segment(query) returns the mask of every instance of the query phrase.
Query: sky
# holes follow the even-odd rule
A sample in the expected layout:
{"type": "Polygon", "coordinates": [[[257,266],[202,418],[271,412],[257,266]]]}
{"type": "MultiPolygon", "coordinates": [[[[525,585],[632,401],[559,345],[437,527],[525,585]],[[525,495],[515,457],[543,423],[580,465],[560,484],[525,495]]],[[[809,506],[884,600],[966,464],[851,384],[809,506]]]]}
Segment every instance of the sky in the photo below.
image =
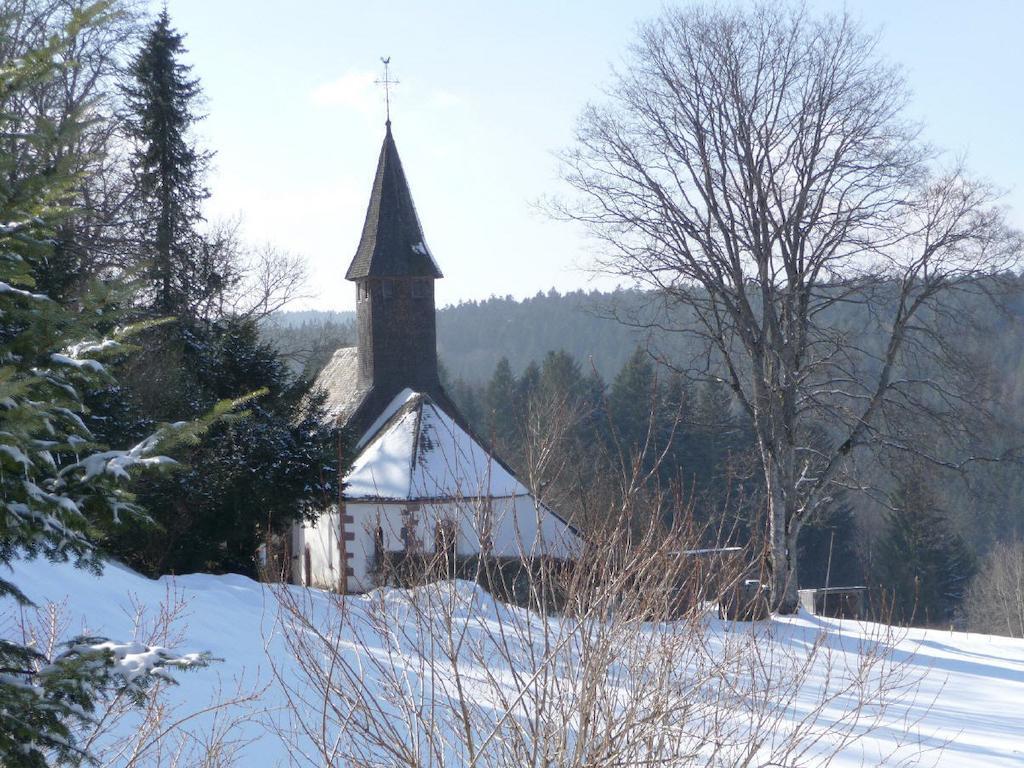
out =
{"type": "MultiPolygon", "coordinates": [[[[613,66],[623,58],[640,22],[655,17],[663,7],[661,0],[520,0],[513,2],[430,0],[290,0],[167,0],[173,24],[186,36],[187,58],[204,89],[206,117],[199,128],[200,142],[217,153],[209,179],[208,219],[240,217],[246,239],[255,245],[267,243],[306,258],[310,275],[308,295],[291,308],[353,309],[355,287],[342,276],[357,246],[385,124],[380,57],[392,57],[392,128],[429,246],[446,276],[437,285],[438,305],[509,295],[522,298],[544,291],[614,287],[615,282],[590,270],[592,245],[574,225],[549,219],[536,203],[561,191],[556,153],[571,144],[576,118],[588,101],[600,100],[613,66]]],[[[914,97],[909,115],[924,122],[926,139],[956,156],[965,156],[971,170],[1005,190],[1013,222],[1024,226],[1024,98],[1024,0],[808,0],[815,11],[846,10],[882,35],[881,55],[903,66],[914,97]]]]}

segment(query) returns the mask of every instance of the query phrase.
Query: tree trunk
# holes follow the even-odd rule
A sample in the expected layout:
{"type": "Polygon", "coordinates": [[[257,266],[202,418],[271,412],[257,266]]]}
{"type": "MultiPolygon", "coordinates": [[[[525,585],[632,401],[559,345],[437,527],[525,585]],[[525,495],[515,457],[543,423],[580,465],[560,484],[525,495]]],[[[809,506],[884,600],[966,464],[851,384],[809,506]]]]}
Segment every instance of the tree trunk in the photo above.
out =
{"type": "Polygon", "coordinates": [[[770,548],[771,604],[774,611],[780,614],[794,614],[798,611],[799,603],[797,576],[797,556],[796,547],[798,527],[787,507],[786,496],[782,491],[779,480],[769,466],[766,472],[767,487],[770,548]]]}

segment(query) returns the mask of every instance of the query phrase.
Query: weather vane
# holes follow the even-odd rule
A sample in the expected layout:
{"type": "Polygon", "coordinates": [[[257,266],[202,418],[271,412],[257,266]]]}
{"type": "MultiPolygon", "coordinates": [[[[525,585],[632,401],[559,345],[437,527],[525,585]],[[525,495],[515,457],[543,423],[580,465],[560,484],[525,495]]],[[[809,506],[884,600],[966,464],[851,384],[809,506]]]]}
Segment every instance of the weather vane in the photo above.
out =
{"type": "Polygon", "coordinates": [[[384,66],[384,73],[383,78],[375,81],[375,84],[383,86],[385,94],[386,108],[386,116],[387,124],[390,125],[390,92],[391,86],[399,84],[400,81],[390,79],[389,72],[389,68],[391,57],[381,57],[381,61],[384,66]]]}

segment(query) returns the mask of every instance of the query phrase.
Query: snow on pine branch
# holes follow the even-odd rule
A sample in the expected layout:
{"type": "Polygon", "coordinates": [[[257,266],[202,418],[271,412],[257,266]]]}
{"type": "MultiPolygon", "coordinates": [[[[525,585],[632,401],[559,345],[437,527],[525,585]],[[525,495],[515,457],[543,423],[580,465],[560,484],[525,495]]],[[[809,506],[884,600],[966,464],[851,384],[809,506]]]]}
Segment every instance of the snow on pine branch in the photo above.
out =
{"type": "Polygon", "coordinates": [[[100,362],[90,358],[78,359],[59,353],[54,353],[49,357],[54,364],[71,366],[80,369],[85,369],[97,373],[101,373],[105,372],[105,368],[100,362]]]}
{"type": "Polygon", "coordinates": [[[123,345],[118,341],[108,338],[98,342],[94,341],[82,341],[72,345],[67,348],[68,354],[75,359],[80,359],[85,355],[103,352],[109,352],[110,350],[123,348],[123,345]]]}
{"type": "Polygon", "coordinates": [[[149,468],[170,466],[179,463],[170,457],[161,455],[152,455],[167,438],[170,432],[180,429],[185,426],[186,422],[177,422],[163,428],[152,434],[128,450],[109,450],[97,452],[82,459],[61,471],[60,477],[79,471],[83,472],[81,479],[86,482],[100,475],[108,475],[118,479],[129,479],[129,470],[136,468],[149,468]]]}
{"type": "Polygon", "coordinates": [[[105,671],[105,680],[120,688],[136,688],[141,694],[156,677],[171,683],[177,682],[169,673],[169,669],[192,669],[205,667],[215,660],[208,652],[180,654],[160,646],[152,646],[137,642],[115,642],[103,637],[82,636],[65,643],[66,650],[51,663],[40,669],[38,676],[42,679],[49,675],[65,673],[69,665],[89,667],[96,671],[105,671]]]}
{"type": "Polygon", "coordinates": [[[100,353],[106,353],[116,349],[122,349],[123,345],[118,341],[108,338],[100,341],[84,340],[68,346],[64,352],[51,354],[50,359],[54,364],[67,366],[100,374],[105,374],[106,370],[103,364],[89,355],[100,353]]]}
{"type": "Polygon", "coordinates": [[[37,301],[44,301],[48,302],[52,301],[48,295],[36,293],[13,287],[8,283],[0,281],[0,295],[7,294],[30,299],[37,301]]]}

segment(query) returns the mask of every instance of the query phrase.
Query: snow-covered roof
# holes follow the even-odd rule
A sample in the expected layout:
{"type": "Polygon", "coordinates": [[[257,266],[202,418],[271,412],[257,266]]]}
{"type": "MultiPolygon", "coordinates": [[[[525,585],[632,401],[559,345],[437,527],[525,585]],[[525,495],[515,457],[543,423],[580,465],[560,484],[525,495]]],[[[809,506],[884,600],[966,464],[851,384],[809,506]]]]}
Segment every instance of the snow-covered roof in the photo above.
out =
{"type": "Polygon", "coordinates": [[[326,396],[324,407],[326,414],[332,421],[337,420],[345,423],[359,406],[371,387],[361,385],[358,376],[358,347],[344,347],[337,349],[315,380],[313,390],[322,390],[326,396]]]}
{"type": "Polygon", "coordinates": [[[346,479],[345,497],[352,499],[383,499],[394,500],[504,497],[529,495],[528,489],[497,461],[452,417],[429,396],[406,389],[396,397],[357,444],[358,454],[346,479]]]}

